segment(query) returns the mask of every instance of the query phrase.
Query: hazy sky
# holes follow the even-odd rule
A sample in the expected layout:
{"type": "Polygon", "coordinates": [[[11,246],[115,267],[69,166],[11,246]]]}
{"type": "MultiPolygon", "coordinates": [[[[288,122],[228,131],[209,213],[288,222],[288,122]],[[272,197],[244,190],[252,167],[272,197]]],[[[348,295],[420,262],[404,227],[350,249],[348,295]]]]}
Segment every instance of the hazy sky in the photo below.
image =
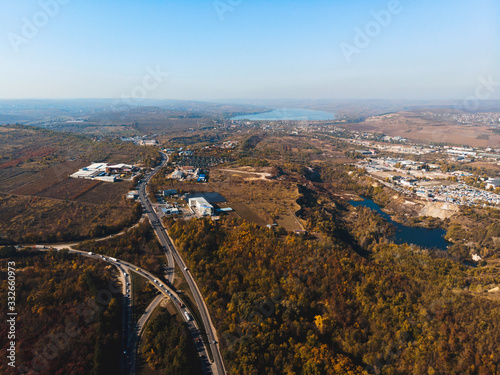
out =
{"type": "Polygon", "coordinates": [[[490,0],[337,1],[333,0],[286,1],[282,0],[219,0],[213,1],[103,0],[1,0],[0,8],[0,98],[119,98],[128,96],[171,99],[271,98],[301,98],[460,99],[474,95],[483,80],[493,80],[488,88],[480,90],[481,95],[493,99],[500,97],[500,1],[490,0]]]}

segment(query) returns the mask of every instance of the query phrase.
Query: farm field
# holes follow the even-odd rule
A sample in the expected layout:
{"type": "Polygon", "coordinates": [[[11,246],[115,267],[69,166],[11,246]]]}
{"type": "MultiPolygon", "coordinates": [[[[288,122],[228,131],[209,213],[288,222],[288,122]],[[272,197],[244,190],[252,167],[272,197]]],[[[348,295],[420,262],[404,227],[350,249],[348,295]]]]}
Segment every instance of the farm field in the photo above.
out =
{"type": "Polygon", "coordinates": [[[234,202],[230,205],[234,209],[238,216],[250,222],[252,222],[258,225],[264,226],[270,223],[261,217],[260,217],[257,212],[252,209],[252,205],[241,202],[234,202]]]}
{"type": "Polygon", "coordinates": [[[0,242],[6,243],[11,242],[23,243],[40,242],[57,242],[90,237],[104,234],[106,228],[114,226],[119,227],[123,219],[131,218],[131,210],[128,206],[114,207],[108,207],[102,205],[55,199],[14,195],[0,193],[0,242]]]}
{"type": "Polygon", "coordinates": [[[16,167],[0,170],[0,191],[4,192],[8,192],[16,189],[32,181],[33,177],[36,173],[35,171],[31,171],[16,167]]]}
{"type": "Polygon", "coordinates": [[[108,204],[121,206],[125,205],[124,199],[124,195],[130,190],[130,181],[121,181],[113,183],[100,182],[94,187],[90,190],[84,192],[75,199],[80,202],[88,203],[101,204],[108,204]]]}
{"type": "Polygon", "coordinates": [[[500,142],[500,134],[493,132],[492,126],[484,125],[477,125],[459,124],[443,121],[432,121],[412,112],[400,112],[387,115],[377,116],[371,117],[360,123],[347,125],[344,127],[363,132],[361,131],[368,131],[374,133],[382,133],[391,136],[400,136],[406,138],[428,142],[442,142],[479,147],[496,147],[500,142]]]}
{"type": "Polygon", "coordinates": [[[78,162],[75,161],[71,162],[59,163],[36,173],[32,174],[27,172],[6,180],[7,186],[4,185],[4,181],[0,181],[0,187],[4,191],[14,194],[29,195],[35,195],[40,194],[46,190],[68,178],[69,175],[88,164],[85,162],[78,162]],[[8,187],[12,187],[9,190],[8,187]]]}
{"type": "Polygon", "coordinates": [[[123,205],[123,197],[129,189],[130,185],[130,181],[121,181],[113,183],[71,178],[67,176],[82,167],[89,164],[85,162],[68,162],[55,165],[35,174],[29,173],[22,173],[5,181],[0,181],[0,191],[18,195],[37,196],[56,199],[69,200],[77,200],[83,202],[101,204],[109,203],[115,205],[123,205]]]}
{"type": "Polygon", "coordinates": [[[1,203],[0,243],[45,241],[46,242],[68,241],[97,236],[117,231],[136,217],[137,213],[132,209],[133,203],[125,201],[124,196],[131,186],[129,181],[111,183],[81,179],[70,178],[69,175],[96,160],[112,163],[121,162],[134,164],[153,155],[152,149],[112,140],[103,143],[84,136],[15,125],[0,127],[0,185],[1,203]]]}

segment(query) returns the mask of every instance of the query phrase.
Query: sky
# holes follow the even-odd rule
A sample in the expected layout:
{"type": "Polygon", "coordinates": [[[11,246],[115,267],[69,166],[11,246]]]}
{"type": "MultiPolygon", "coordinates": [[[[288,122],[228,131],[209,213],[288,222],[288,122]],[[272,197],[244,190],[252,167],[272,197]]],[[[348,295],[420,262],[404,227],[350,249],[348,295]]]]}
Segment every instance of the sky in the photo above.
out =
{"type": "Polygon", "coordinates": [[[212,100],[250,98],[341,99],[463,99],[472,97],[500,99],[500,1],[494,0],[393,0],[389,1],[283,0],[184,0],[180,1],[156,0],[1,0],[0,8],[0,98],[114,98],[212,100]]]}

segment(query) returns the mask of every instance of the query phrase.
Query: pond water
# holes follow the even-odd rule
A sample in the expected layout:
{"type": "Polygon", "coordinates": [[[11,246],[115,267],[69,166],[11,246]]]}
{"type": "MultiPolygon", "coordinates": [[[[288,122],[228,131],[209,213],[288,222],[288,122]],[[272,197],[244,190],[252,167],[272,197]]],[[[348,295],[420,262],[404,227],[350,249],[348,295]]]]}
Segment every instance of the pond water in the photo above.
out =
{"type": "Polygon", "coordinates": [[[352,206],[356,207],[361,205],[369,208],[380,214],[384,219],[392,224],[397,229],[394,237],[390,239],[397,244],[401,244],[405,243],[412,244],[425,248],[435,248],[446,251],[449,243],[444,238],[446,232],[442,229],[430,229],[418,227],[409,227],[393,221],[389,215],[382,211],[378,205],[371,200],[365,199],[362,201],[351,201],[349,202],[352,206]]]}
{"type": "Polygon", "coordinates": [[[230,119],[233,120],[241,120],[264,121],[276,121],[283,120],[298,121],[302,120],[309,121],[324,121],[331,120],[335,119],[335,114],[322,111],[318,111],[302,109],[292,108],[293,109],[285,108],[280,109],[276,109],[272,111],[262,113],[245,115],[237,116],[230,119]]]}

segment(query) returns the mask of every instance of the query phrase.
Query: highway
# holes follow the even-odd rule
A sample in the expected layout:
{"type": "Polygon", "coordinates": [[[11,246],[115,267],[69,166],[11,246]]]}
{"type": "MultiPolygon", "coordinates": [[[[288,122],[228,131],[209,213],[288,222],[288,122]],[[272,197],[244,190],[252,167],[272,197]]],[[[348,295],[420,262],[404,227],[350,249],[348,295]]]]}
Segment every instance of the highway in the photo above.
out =
{"type": "Polygon", "coordinates": [[[147,216],[164,251],[167,259],[167,268],[166,276],[173,286],[175,265],[173,255],[164,244],[166,240],[166,235],[164,229],[147,196],[146,187],[147,183],[168,161],[168,156],[161,152],[162,158],[160,164],[147,174],[144,177],[138,184],[139,198],[142,205],[144,214],[147,216]]]}
{"type": "Polygon", "coordinates": [[[122,350],[124,354],[122,357],[122,373],[127,374],[129,366],[128,361],[128,339],[131,333],[132,304],[131,284],[131,280],[130,275],[128,268],[124,267],[120,265],[116,264],[117,268],[119,269],[120,277],[122,285],[122,292],[124,297],[123,306],[123,316],[122,320],[123,324],[122,326],[123,332],[123,341],[122,350]]]}
{"type": "MultiPolygon", "coordinates": [[[[215,329],[213,325],[206,305],[197,285],[187,267],[176,249],[154,210],[147,194],[146,188],[149,181],[168,160],[167,154],[162,153],[162,162],[153,171],[145,175],[142,181],[140,181],[138,187],[140,200],[152,225],[160,243],[167,257],[168,263],[170,265],[170,258],[175,260],[179,266],[190,288],[199,311],[208,340],[214,360],[212,364],[212,373],[219,375],[226,374],[219,347],[215,329]]],[[[172,273],[174,272],[172,267],[172,273]]]]}
{"type": "MultiPolygon", "coordinates": [[[[124,343],[123,350],[125,359],[122,361],[123,373],[130,375],[136,375],[137,346],[141,334],[153,309],[158,305],[160,299],[155,299],[150,305],[144,315],[137,323],[135,327],[131,328],[131,304],[130,271],[134,271],[147,279],[166,297],[170,298],[182,318],[186,323],[189,331],[195,342],[203,367],[204,374],[211,374],[222,375],[226,374],[219,347],[215,329],[213,325],[206,305],[202,297],[198,287],[186,265],[177,251],[155,211],[147,195],[146,188],[148,182],[168,161],[168,156],[161,152],[162,158],[161,163],[144,177],[138,184],[139,198],[143,208],[144,214],[149,220],[167,258],[167,268],[165,272],[165,276],[169,283],[165,283],[161,280],[140,267],[118,259],[99,254],[95,254],[73,249],[78,243],[54,245],[38,245],[33,247],[44,252],[51,249],[60,250],[66,249],[71,253],[106,261],[114,265],[119,269],[124,297],[123,325],[124,343]],[[175,265],[174,261],[178,264],[190,288],[200,315],[203,327],[199,326],[192,311],[188,308],[173,286],[175,265]],[[213,362],[209,360],[206,345],[209,345],[213,356],[213,362]],[[206,334],[208,342],[204,342],[202,336],[203,330],[206,334]]],[[[104,240],[125,233],[126,229],[119,233],[96,241],[104,240]]],[[[34,245],[25,245],[30,248],[34,245]]]]}
{"type": "MultiPolygon", "coordinates": [[[[147,271],[135,265],[119,259],[110,257],[103,255],[73,249],[54,247],[40,246],[36,246],[35,249],[42,251],[58,250],[57,251],[65,250],[70,253],[101,260],[111,263],[119,269],[120,275],[120,279],[125,281],[123,288],[125,289],[125,298],[128,302],[127,305],[130,309],[130,299],[131,301],[130,287],[126,281],[130,276],[130,271],[134,271],[149,281],[166,297],[172,301],[180,316],[185,322],[190,333],[194,341],[199,355],[202,361],[203,369],[204,374],[208,375],[213,374],[212,365],[209,361],[207,351],[204,343],[202,339],[201,330],[197,322],[193,319],[194,315],[192,311],[187,307],[183,300],[175,290],[147,271]],[[128,273],[128,276],[123,275],[128,273]]],[[[135,373],[136,360],[135,356],[127,355],[124,361],[123,366],[131,372],[129,373],[135,373]]],[[[124,325],[124,330],[129,328],[129,320],[124,325]]],[[[130,316],[129,311],[124,311],[124,315],[130,316]]],[[[142,324],[141,331],[146,323],[145,319],[142,324]]],[[[128,346],[131,347],[130,341],[128,346]]]]}

